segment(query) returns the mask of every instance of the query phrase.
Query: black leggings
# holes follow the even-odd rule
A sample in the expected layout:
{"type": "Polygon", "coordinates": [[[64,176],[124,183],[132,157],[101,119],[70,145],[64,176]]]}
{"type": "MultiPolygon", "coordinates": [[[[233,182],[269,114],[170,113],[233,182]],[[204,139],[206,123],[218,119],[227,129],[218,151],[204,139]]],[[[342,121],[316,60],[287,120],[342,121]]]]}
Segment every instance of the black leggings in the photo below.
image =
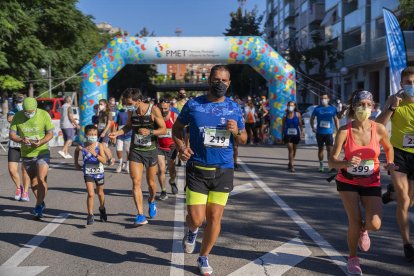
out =
{"type": "Polygon", "coordinates": [[[257,132],[257,128],[255,127],[255,123],[245,123],[246,133],[247,131],[248,137],[247,143],[248,143],[252,142],[249,140],[251,139],[250,134],[250,130],[252,131],[254,140],[252,141],[255,143],[259,142],[258,141],[257,132]]]}

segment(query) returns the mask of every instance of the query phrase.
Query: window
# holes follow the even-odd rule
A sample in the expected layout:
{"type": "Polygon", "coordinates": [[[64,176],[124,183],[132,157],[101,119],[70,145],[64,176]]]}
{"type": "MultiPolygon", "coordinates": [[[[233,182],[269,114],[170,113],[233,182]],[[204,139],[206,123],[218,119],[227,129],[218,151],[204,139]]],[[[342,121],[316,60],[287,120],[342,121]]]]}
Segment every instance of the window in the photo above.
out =
{"type": "Polygon", "coordinates": [[[310,2],[306,1],[302,3],[300,7],[300,11],[301,13],[305,13],[308,9],[309,5],[309,3],[310,2]]]}

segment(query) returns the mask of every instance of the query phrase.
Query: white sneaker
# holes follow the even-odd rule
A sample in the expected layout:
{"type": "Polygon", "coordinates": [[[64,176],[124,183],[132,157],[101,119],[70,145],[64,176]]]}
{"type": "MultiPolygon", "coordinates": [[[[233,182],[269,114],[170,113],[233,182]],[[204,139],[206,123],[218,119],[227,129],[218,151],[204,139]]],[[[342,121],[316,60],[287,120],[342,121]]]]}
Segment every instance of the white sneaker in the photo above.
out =
{"type": "Polygon", "coordinates": [[[66,159],[70,159],[73,158],[70,154],[66,154],[65,157],[66,159]]]}
{"type": "Polygon", "coordinates": [[[58,151],[58,154],[62,156],[64,158],[66,158],[66,154],[62,151],[58,151]]]}
{"type": "Polygon", "coordinates": [[[122,170],[122,164],[121,163],[117,166],[116,171],[116,173],[120,173],[122,170]]]}
{"type": "Polygon", "coordinates": [[[129,162],[128,160],[125,164],[124,170],[128,175],[130,173],[129,166],[129,162]]]}

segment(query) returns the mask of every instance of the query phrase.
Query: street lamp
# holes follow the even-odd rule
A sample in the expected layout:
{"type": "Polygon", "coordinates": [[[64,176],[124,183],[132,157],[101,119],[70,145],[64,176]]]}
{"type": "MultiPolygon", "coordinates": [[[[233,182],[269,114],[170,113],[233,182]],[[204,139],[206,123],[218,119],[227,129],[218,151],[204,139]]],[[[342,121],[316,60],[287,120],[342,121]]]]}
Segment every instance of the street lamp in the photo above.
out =
{"type": "Polygon", "coordinates": [[[345,95],[344,94],[345,90],[344,92],[344,78],[348,73],[349,72],[348,68],[344,66],[345,67],[341,67],[339,72],[341,76],[341,100],[343,100],[345,95]]]}
{"type": "Polygon", "coordinates": [[[47,70],[43,68],[39,69],[39,71],[42,77],[46,77],[48,78],[49,90],[49,98],[52,98],[52,91],[51,93],[52,87],[52,81],[51,70],[51,66],[49,63],[48,67],[48,71],[45,71],[47,70]]]}

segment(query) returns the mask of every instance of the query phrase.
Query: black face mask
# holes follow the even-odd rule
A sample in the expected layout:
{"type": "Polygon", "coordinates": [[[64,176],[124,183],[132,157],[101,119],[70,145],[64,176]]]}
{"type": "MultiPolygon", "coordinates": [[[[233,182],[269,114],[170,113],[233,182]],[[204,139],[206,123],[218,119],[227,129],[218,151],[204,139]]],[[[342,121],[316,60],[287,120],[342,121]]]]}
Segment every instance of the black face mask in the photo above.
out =
{"type": "Polygon", "coordinates": [[[165,117],[169,114],[169,111],[162,111],[162,116],[165,117]]]}
{"type": "Polygon", "coordinates": [[[225,83],[224,83],[220,81],[218,82],[212,82],[211,85],[211,91],[213,96],[217,98],[221,98],[221,97],[225,96],[226,93],[228,88],[225,83]]]}

